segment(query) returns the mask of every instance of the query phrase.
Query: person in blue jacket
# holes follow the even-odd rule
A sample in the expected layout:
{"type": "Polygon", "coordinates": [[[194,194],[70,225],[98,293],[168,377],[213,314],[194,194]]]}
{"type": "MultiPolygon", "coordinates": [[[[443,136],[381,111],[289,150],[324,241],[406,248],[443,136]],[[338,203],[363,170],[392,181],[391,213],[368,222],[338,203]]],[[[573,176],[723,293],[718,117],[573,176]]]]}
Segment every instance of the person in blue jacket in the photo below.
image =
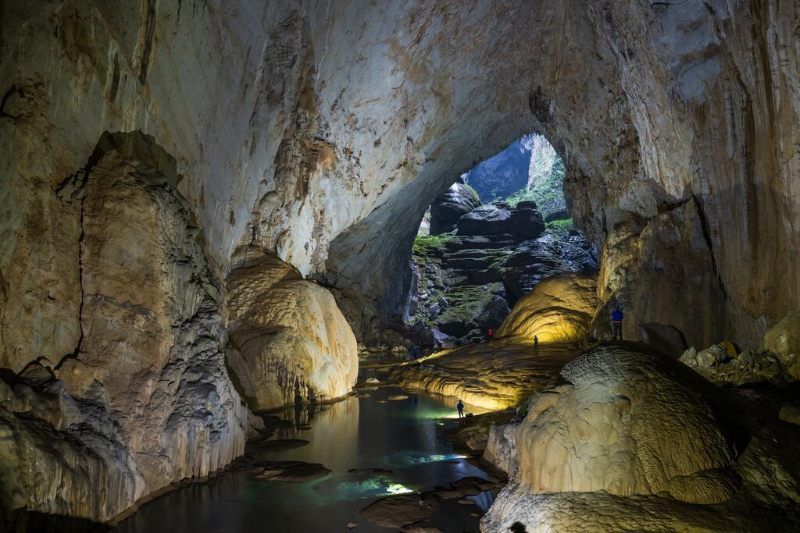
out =
{"type": "Polygon", "coordinates": [[[611,314],[611,319],[613,327],[614,340],[622,341],[622,324],[624,317],[624,315],[619,304],[617,304],[611,314]]]}

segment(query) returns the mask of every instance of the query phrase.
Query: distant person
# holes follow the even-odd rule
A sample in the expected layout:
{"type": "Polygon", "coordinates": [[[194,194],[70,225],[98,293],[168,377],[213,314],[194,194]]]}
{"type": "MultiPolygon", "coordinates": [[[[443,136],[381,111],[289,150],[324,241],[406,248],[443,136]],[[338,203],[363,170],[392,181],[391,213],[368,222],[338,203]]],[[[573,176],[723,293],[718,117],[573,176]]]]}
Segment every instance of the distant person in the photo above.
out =
{"type": "Polygon", "coordinates": [[[489,339],[493,339],[494,337],[494,332],[493,328],[489,327],[488,330],[488,337],[489,339]]]}
{"type": "Polygon", "coordinates": [[[410,352],[410,356],[412,360],[415,360],[419,358],[421,353],[418,345],[415,345],[411,347],[410,352]]]}
{"type": "Polygon", "coordinates": [[[534,338],[534,353],[538,355],[539,347],[539,340],[537,335],[535,335],[534,338]]]}
{"type": "Polygon", "coordinates": [[[622,324],[624,317],[621,307],[617,304],[614,310],[611,314],[611,318],[613,327],[614,340],[622,341],[622,324]]]}
{"type": "Polygon", "coordinates": [[[457,406],[458,413],[459,419],[460,419],[464,417],[463,409],[464,411],[464,405],[462,401],[462,400],[459,399],[457,406]]]}

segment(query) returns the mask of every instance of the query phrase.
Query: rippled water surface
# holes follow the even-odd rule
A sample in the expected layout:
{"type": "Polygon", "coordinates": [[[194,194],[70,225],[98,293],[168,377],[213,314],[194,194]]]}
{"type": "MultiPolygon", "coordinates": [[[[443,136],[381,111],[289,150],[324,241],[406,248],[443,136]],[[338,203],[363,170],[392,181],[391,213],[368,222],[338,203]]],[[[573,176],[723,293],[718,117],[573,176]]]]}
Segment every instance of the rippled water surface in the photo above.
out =
{"type": "MultiPolygon", "coordinates": [[[[372,501],[385,495],[433,489],[466,476],[486,477],[483,472],[454,453],[442,430],[454,424],[455,400],[421,393],[403,393],[395,389],[380,389],[327,406],[315,413],[304,411],[286,411],[281,417],[293,421],[295,426],[279,430],[276,438],[308,439],[309,445],[287,451],[258,454],[263,460],[297,460],[322,464],[332,471],[326,478],[300,483],[261,480],[246,472],[227,473],[208,483],[190,485],[154,500],[112,531],[124,533],[243,532],[310,532],[347,531],[348,522],[357,523],[356,533],[388,530],[370,525],[357,512],[372,501]],[[391,472],[348,472],[353,469],[377,469],[391,470],[391,472]],[[407,394],[407,399],[389,401],[389,396],[407,394]]],[[[477,530],[477,519],[464,512],[446,513],[453,531],[477,530]]],[[[487,501],[477,501],[481,507],[487,506],[487,501]]]]}

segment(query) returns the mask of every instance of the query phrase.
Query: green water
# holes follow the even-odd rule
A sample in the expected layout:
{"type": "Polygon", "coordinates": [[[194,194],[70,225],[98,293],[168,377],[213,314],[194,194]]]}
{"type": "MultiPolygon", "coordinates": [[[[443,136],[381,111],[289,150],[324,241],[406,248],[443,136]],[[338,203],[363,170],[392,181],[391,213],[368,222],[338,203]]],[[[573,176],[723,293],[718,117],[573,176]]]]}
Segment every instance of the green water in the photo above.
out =
{"type": "MultiPolygon", "coordinates": [[[[443,434],[445,428],[458,423],[451,418],[455,413],[455,400],[422,393],[408,393],[409,399],[389,402],[388,397],[402,392],[397,390],[382,389],[326,406],[317,412],[288,411],[280,415],[299,426],[308,425],[310,429],[284,428],[275,437],[309,440],[309,445],[284,452],[262,453],[258,457],[269,460],[298,460],[322,464],[332,471],[326,478],[300,483],[260,480],[247,472],[227,473],[208,483],[195,484],[167,494],[148,504],[112,530],[121,533],[256,532],[312,532],[347,531],[347,523],[357,523],[356,533],[390,530],[370,525],[359,516],[359,510],[376,499],[387,495],[429,490],[467,476],[485,477],[485,473],[455,453],[443,434]],[[352,469],[386,469],[392,472],[348,472],[352,469]]],[[[479,518],[470,516],[461,505],[454,504],[437,512],[448,531],[476,531],[479,518]]],[[[489,503],[485,495],[476,499],[483,508],[489,503]]]]}

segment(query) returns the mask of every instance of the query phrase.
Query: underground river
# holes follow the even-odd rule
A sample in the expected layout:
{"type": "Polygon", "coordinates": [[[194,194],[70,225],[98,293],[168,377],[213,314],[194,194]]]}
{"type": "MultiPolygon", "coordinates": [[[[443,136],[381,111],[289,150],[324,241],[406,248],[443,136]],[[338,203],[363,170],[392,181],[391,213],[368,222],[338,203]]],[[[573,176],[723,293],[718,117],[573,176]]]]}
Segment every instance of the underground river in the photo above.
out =
{"type": "MultiPolygon", "coordinates": [[[[122,533],[152,533],[276,531],[347,531],[349,526],[359,532],[393,530],[368,523],[358,511],[383,496],[431,490],[469,476],[486,478],[486,473],[455,452],[443,431],[458,425],[454,398],[390,388],[381,388],[363,392],[339,402],[318,407],[316,411],[289,409],[278,414],[284,421],[271,439],[300,447],[290,449],[249,451],[255,461],[299,461],[322,464],[331,471],[327,476],[308,481],[277,481],[257,478],[251,467],[223,474],[208,482],[188,485],[147,503],[111,531],[122,533]]],[[[444,502],[429,519],[428,523],[452,531],[477,531],[480,517],[491,502],[491,493],[484,493],[444,502]]],[[[477,411],[468,406],[467,412],[477,411]]]]}

